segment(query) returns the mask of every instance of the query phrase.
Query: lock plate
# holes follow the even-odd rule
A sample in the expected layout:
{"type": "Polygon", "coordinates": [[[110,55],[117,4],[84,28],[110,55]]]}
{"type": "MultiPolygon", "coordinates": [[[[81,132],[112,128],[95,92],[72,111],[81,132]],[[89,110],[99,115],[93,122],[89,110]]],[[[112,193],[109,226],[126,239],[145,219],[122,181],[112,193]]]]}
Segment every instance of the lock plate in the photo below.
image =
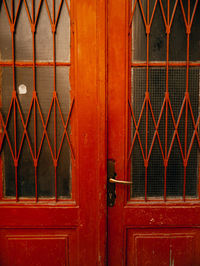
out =
{"type": "Polygon", "coordinates": [[[115,179],[116,175],[115,168],[115,161],[111,159],[110,158],[107,162],[107,204],[109,207],[113,207],[115,203],[116,197],[115,185],[114,183],[110,183],[109,180],[110,178],[115,179]]]}

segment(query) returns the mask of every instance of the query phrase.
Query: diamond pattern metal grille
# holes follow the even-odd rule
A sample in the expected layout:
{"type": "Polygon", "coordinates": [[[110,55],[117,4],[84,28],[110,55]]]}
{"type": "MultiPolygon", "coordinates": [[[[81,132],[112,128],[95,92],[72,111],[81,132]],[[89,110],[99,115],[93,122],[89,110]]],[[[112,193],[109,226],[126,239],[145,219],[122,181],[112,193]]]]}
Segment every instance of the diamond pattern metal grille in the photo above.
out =
{"type": "Polygon", "coordinates": [[[0,200],[4,200],[6,196],[15,196],[17,202],[20,196],[32,197],[37,201],[40,196],[52,197],[56,200],[61,196],[71,197],[70,177],[71,173],[71,164],[75,159],[71,136],[71,125],[70,120],[72,115],[75,99],[71,91],[71,103],[68,107],[65,97],[69,103],[70,53],[70,49],[72,32],[70,28],[70,4],[68,0],[57,1],[53,0],[2,0],[0,4],[0,11],[1,25],[0,29],[1,55],[0,61],[1,77],[1,111],[0,115],[1,131],[0,145],[1,157],[1,167],[10,166],[9,169],[2,169],[4,177],[0,182],[0,200]],[[27,84],[31,84],[28,88],[26,102],[19,92],[19,88],[21,80],[27,84]],[[26,160],[29,160],[29,169],[23,169],[26,160]],[[29,191],[22,192],[24,183],[29,191]],[[31,94],[28,90],[32,85],[31,94]],[[43,178],[48,178],[44,184],[43,178]],[[61,185],[59,177],[63,179],[61,185]],[[4,101],[10,104],[4,105],[4,101]],[[49,169],[52,169],[50,177],[49,169]]]}
{"type": "Polygon", "coordinates": [[[127,160],[131,166],[131,173],[133,182],[131,194],[132,198],[139,198],[145,200],[184,200],[199,199],[199,150],[200,146],[199,131],[199,117],[200,65],[199,41],[200,29],[200,2],[196,0],[153,0],[133,0],[131,5],[129,25],[131,48],[130,64],[131,70],[131,95],[128,102],[132,125],[131,131],[132,139],[127,160]]]}

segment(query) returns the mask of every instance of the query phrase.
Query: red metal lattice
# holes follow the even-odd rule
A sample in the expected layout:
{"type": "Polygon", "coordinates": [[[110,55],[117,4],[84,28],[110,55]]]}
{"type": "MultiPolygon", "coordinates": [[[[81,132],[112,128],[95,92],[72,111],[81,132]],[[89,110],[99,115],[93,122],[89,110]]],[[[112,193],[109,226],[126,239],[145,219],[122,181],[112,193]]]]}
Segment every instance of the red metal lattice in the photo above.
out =
{"type": "Polygon", "coordinates": [[[195,138],[195,136],[200,149],[200,141],[198,131],[200,116],[199,114],[196,122],[195,120],[188,89],[189,71],[189,67],[194,66],[200,66],[199,62],[190,62],[189,55],[191,29],[199,2],[199,0],[196,0],[191,14],[191,7],[190,0],[188,0],[188,11],[186,15],[182,0],[176,0],[173,9],[171,16],[170,15],[170,0],[167,0],[167,16],[165,13],[162,0],[156,0],[153,9],[151,17],[150,14],[150,0],[146,0],[147,8],[147,12],[146,17],[141,0],[133,1],[129,24],[129,34],[131,31],[135,12],[137,5],[138,5],[145,28],[147,40],[147,55],[146,62],[130,62],[130,67],[146,67],[146,91],[144,100],[139,117],[138,122],[136,121],[130,98],[128,103],[135,130],[128,156],[129,163],[137,137],[144,162],[145,172],[145,201],[147,201],[147,181],[148,177],[147,172],[149,161],[156,138],[157,138],[162,157],[164,168],[164,199],[166,202],[167,192],[166,194],[167,174],[167,169],[170,156],[175,139],[177,139],[182,159],[184,170],[183,195],[183,200],[186,201],[186,170],[189,158],[195,138]],[[179,3],[185,26],[185,31],[187,38],[187,58],[185,62],[169,62],[169,45],[170,33],[174,19],[174,17],[179,3]],[[160,8],[166,32],[167,45],[166,56],[166,61],[162,62],[150,62],[149,57],[149,53],[150,45],[149,41],[152,23],[157,8],[160,8]],[[157,123],[156,121],[149,93],[149,66],[164,67],[166,68],[166,91],[159,117],[157,123]],[[174,67],[179,67],[186,66],[186,88],[184,97],[177,121],[176,121],[173,110],[168,89],[169,73],[169,66],[174,67]],[[181,118],[185,109],[185,116],[184,149],[182,147],[178,130],[181,118]],[[166,115],[165,116],[165,144],[163,149],[158,130],[162,115],[166,115]],[[152,141],[150,145],[150,149],[148,149],[148,130],[149,122],[148,124],[149,111],[151,115],[155,129],[152,141]],[[146,119],[145,142],[145,147],[143,148],[139,131],[141,120],[143,114],[145,114],[146,119]],[[173,123],[174,130],[172,139],[169,146],[168,139],[168,113],[171,115],[173,123]],[[189,111],[192,119],[193,134],[187,150],[188,132],[188,119],[189,111]],[[164,114],[164,110],[166,110],[165,114],[164,114]]]}
{"type": "MultiPolygon", "coordinates": [[[[5,9],[10,27],[12,39],[12,61],[1,61],[0,66],[12,66],[13,78],[13,91],[9,109],[5,122],[1,113],[0,114],[0,122],[3,130],[1,135],[0,144],[0,150],[2,153],[4,140],[6,137],[13,160],[15,169],[16,200],[18,200],[18,165],[19,159],[22,149],[23,143],[26,138],[30,151],[35,169],[35,199],[38,200],[38,179],[37,172],[38,162],[44,140],[46,138],[53,162],[55,171],[55,198],[57,201],[57,165],[61,151],[65,136],[66,136],[73,160],[75,158],[73,149],[67,129],[69,125],[70,119],[74,105],[75,100],[73,96],[66,123],[64,120],[56,90],[56,66],[70,66],[71,62],[56,62],[55,39],[56,30],[61,11],[62,5],[66,5],[70,20],[70,8],[67,0],[61,0],[59,6],[58,13],[55,15],[55,0],[52,1],[52,18],[49,8],[47,0],[40,0],[38,9],[35,17],[35,0],[32,0],[32,15],[27,4],[27,0],[19,0],[16,12],[16,15],[14,11],[14,0],[11,0],[11,10],[9,10],[6,0],[3,0],[3,5],[5,9]],[[35,45],[35,34],[40,13],[41,5],[45,5],[50,23],[53,36],[53,62],[36,62],[35,45]],[[33,62],[26,62],[22,61],[18,62],[15,61],[15,33],[16,25],[19,15],[21,5],[25,5],[26,11],[30,25],[32,34],[33,58],[33,62]],[[53,67],[54,83],[53,95],[47,117],[46,122],[45,122],[38,99],[36,85],[36,66],[49,66],[53,67]],[[16,91],[16,66],[32,67],[33,71],[33,95],[26,120],[24,119],[16,91]],[[36,108],[38,109],[43,128],[43,132],[38,151],[37,152],[36,125],[36,108]],[[54,114],[54,147],[52,148],[47,131],[47,127],[52,109],[54,114]],[[61,142],[57,151],[57,147],[56,112],[57,108],[61,119],[63,128],[63,132],[61,142]],[[14,111],[14,150],[12,147],[8,132],[8,125],[12,108],[14,111]],[[16,113],[18,109],[23,127],[23,132],[18,151],[17,148],[17,136],[16,113]],[[27,128],[32,110],[34,115],[34,147],[32,148],[29,135],[28,134],[27,128]]],[[[3,196],[1,191],[1,198],[3,196]]]]}

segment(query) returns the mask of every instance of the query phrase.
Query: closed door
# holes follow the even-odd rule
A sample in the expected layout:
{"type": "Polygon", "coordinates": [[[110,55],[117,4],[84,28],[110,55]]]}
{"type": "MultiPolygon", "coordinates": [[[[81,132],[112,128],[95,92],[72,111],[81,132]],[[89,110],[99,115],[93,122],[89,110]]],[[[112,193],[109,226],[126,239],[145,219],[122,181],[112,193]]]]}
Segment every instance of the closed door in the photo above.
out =
{"type": "Polygon", "coordinates": [[[199,185],[199,92],[200,88],[199,81],[200,74],[199,69],[200,54],[199,49],[199,28],[200,5],[199,1],[182,0],[174,1],[155,0],[115,1],[110,0],[108,6],[108,157],[111,161],[111,166],[115,164],[116,180],[131,181],[133,184],[115,184],[116,198],[114,206],[108,208],[108,265],[199,265],[200,261],[199,244],[200,246],[199,185]]]}
{"type": "MultiPolygon", "coordinates": [[[[101,116],[97,106],[101,106],[101,115],[105,112],[101,99],[98,95],[103,91],[103,83],[97,83],[96,79],[105,79],[103,71],[98,74],[98,70],[103,62],[97,64],[98,51],[96,47],[101,43],[95,37],[97,30],[96,19],[95,2],[85,1],[83,6],[82,1],[55,0],[2,0],[0,4],[0,71],[1,105],[0,126],[1,130],[0,147],[1,152],[0,205],[0,265],[85,265],[104,264],[105,258],[105,229],[106,219],[104,213],[106,206],[106,197],[105,186],[101,180],[106,176],[105,149],[100,143],[104,143],[105,135],[104,128],[105,118],[101,116]]],[[[103,9],[103,5],[99,5],[99,13],[103,9]]]]}

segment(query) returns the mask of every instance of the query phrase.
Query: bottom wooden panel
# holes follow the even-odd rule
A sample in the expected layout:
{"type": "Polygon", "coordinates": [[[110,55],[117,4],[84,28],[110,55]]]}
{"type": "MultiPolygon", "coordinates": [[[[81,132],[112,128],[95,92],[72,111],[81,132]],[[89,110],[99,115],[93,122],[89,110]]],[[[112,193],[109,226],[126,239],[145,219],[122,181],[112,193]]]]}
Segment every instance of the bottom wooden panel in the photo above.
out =
{"type": "Polygon", "coordinates": [[[127,254],[127,265],[141,266],[145,265],[152,266],[163,266],[167,265],[174,266],[196,266],[200,265],[200,258],[199,249],[200,243],[199,234],[199,230],[189,229],[173,229],[145,229],[140,230],[132,229],[127,229],[126,233],[127,239],[127,246],[126,250],[127,254]]]}
{"type": "Polygon", "coordinates": [[[77,239],[76,230],[72,229],[71,230],[61,229],[19,229],[9,229],[7,230],[1,230],[0,251],[0,265],[3,266],[42,266],[49,265],[54,266],[77,265],[77,239]]]}

